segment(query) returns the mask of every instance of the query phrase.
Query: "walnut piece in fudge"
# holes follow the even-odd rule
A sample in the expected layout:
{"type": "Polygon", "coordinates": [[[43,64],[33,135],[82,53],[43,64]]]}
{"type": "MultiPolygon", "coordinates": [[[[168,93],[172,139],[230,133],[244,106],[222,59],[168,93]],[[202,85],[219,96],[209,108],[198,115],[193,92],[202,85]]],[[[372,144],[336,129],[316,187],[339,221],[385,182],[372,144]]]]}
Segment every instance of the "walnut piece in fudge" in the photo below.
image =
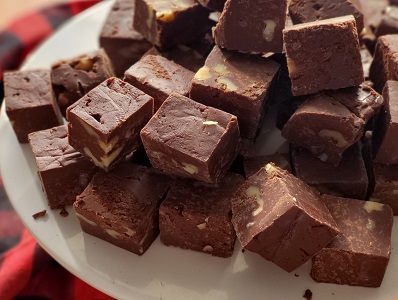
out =
{"type": "Polygon", "coordinates": [[[230,257],[233,252],[236,236],[234,229],[231,222],[231,197],[244,182],[244,178],[237,174],[231,173],[227,173],[219,184],[210,184],[184,179],[177,180],[177,181],[170,190],[165,200],[161,205],[159,214],[160,238],[163,244],[206,253],[216,256],[223,257],[230,257]]]}
{"type": "Polygon", "coordinates": [[[219,21],[213,31],[215,42],[219,47],[246,53],[264,53],[269,52],[282,53],[283,45],[282,31],[285,26],[287,5],[287,0],[250,0],[246,1],[234,0],[227,0],[219,21]]]}
{"type": "Polygon", "coordinates": [[[267,165],[254,175],[250,177],[234,196],[232,202],[232,210],[233,214],[232,221],[238,238],[244,249],[257,253],[267,260],[271,261],[286,271],[290,272],[302,265],[323,248],[339,233],[338,227],[324,204],[317,193],[301,180],[271,164],[267,165]]]}
{"type": "Polygon", "coordinates": [[[97,173],[82,194],[77,197],[74,208],[81,225],[83,231],[141,256],[148,249],[159,233],[159,206],[173,182],[172,178],[142,166],[138,166],[127,162],[123,162],[113,170],[107,173],[101,171],[97,173]]]}
{"type": "Polygon", "coordinates": [[[139,32],[149,41],[163,50],[169,49],[178,44],[184,44],[191,41],[201,33],[201,29],[208,23],[208,18],[210,11],[202,6],[194,0],[137,0],[135,6],[135,10],[133,26],[139,32]]]}
{"type": "Polygon", "coordinates": [[[391,239],[393,219],[391,208],[387,205],[382,204],[369,201],[363,201],[324,195],[322,198],[332,215],[340,229],[340,234],[328,245],[313,257],[312,264],[311,276],[315,281],[320,282],[357,286],[372,287],[380,287],[390,258],[391,248],[391,239]]]}
{"type": "Polygon", "coordinates": [[[110,78],[95,88],[74,104],[67,109],[69,143],[76,149],[88,157],[99,167],[106,171],[110,170],[114,166],[135,150],[141,145],[140,131],[153,115],[153,98],[138,89],[119,79],[115,78],[110,78]]]}
{"type": "Polygon", "coordinates": [[[242,137],[254,140],[261,124],[265,111],[265,106],[269,104],[272,95],[272,91],[279,69],[279,64],[270,59],[257,56],[244,54],[222,50],[216,45],[206,60],[205,66],[198,71],[192,81],[190,92],[190,98],[200,103],[220,109],[235,115],[238,117],[239,124],[242,137]]]}
{"type": "Polygon", "coordinates": [[[105,50],[113,65],[117,77],[122,77],[124,73],[130,66],[141,58],[146,51],[153,46],[146,39],[132,27],[132,16],[135,10],[135,1],[127,0],[117,0],[110,11],[100,34],[99,42],[101,47],[105,50]]]}
{"type": "Polygon", "coordinates": [[[57,101],[59,107],[63,116],[66,116],[66,109],[82,97],[92,89],[108,78],[114,76],[114,70],[109,58],[103,49],[101,49],[94,52],[82,55],[71,59],[65,60],[55,63],[52,67],[51,78],[57,101]]]}
{"type": "Polygon", "coordinates": [[[63,125],[58,127],[32,133],[29,136],[30,145],[36,160],[38,171],[42,184],[43,190],[46,196],[49,205],[51,209],[61,208],[67,205],[73,204],[77,197],[86,187],[98,169],[84,156],[74,149],[68,144],[67,131],[67,126],[63,125]]]}
{"type": "Polygon", "coordinates": [[[292,170],[289,159],[289,155],[284,153],[274,153],[276,154],[269,155],[249,157],[245,157],[243,161],[245,178],[248,178],[256,173],[267,164],[272,163],[278,167],[287,171],[291,172],[292,170]]]}
{"type": "Polygon", "coordinates": [[[194,73],[160,55],[147,55],[140,60],[128,69],[125,73],[124,80],[134,86],[146,93],[154,98],[155,110],[157,110],[170,94],[177,93],[186,96],[188,96],[191,81],[194,76],[194,73]]]}
{"type": "Polygon", "coordinates": [[[28,135],[29,133],[46,129],[62,124],[62,118],[59,112],[55,101],[51,84],[50,70],[31,70],[29,71],[16,71],[4,73],[4,88],[6,112],[17,138],[20,143],[28,143],[28,135]]]}
{"type": "Polygon", "coordinates": [[[284,43],[287,57],[289,73],[292,84],[292,93],[296,96],[310,94],[329,89],[336,89],[360,85],[364,80],[358,37],[356,30],[355,19],[350,16],[336,18],[306,23],[287,27],[284,31],[284,43]]]}
{"type": "Polygon", "coordinates": [[[239,149],[239,128],[236,116],[214,108],[205,106],[179,94],[172,94],[162,105],[153,117],[141,131],[142,142],[153,166],[168,174],[176,175],[210,183],[219,182],[236,157],[239,149]]]}

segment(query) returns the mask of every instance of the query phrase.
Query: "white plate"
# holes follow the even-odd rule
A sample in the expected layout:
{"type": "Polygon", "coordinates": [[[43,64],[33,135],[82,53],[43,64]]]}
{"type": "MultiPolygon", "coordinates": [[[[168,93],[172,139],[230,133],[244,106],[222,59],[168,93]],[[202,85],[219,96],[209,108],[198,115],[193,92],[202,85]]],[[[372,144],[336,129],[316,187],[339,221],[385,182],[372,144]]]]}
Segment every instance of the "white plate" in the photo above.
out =
{"type": "MultiPolygon", "coordinates": [[[[317,284],[309,276],[310,264],[308,263],[291,274],[287,273],[256,255],[247,251],[243,255],[237,242],[234,256],[228,259],[215,258],[208,255],[164,246],[157,239],[147,252],[140,257],[83,233],[71,208],[67,208],[70,213],[67,218],[60,217],[58,210],[49,211],[36,171],[36,166],[28,144],[20,146],[13,132],[3,106],[0,118],[0,170],[7,193],[15,209],[28,229],[38,242],[51,256],[72,273],[96,288],[118,299],[253,299],[287,300],[292,299],[301,299],[306,289],[310,289],[314,294],[313,299],[330,300],[352,299],[391,300],[398,296],[398,286],[397,225],[393,231],[393,253],[382,287],[377,289],[342,286],[327,284],[317,284]],[[43,219],[34,220],[31,215],[46,208],[49,214],[43,219]]],[[[25,63],[24,68],[48,67],[53,62],[61,58],[67,58],[98,48],[97,37],[112,2],[106,1],[90,9],[76,17],[41,46],[25,63]]],[[[268,141],[278,136],[278,132],[265,130],[262,138],[268,141]]],[[[267,151],[274,152],[267,144],[267,151]]]]}

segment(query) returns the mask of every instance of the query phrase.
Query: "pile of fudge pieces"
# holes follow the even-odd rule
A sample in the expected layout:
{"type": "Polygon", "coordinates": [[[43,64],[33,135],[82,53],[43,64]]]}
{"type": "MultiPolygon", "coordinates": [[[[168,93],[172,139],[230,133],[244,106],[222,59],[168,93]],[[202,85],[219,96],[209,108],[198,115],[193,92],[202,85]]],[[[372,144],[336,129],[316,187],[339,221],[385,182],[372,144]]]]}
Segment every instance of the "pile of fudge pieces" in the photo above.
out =
{"type": "Polygon", "coordinates": [[[398,214],[398,118],[398,40],[398,8],[393,1],[369,0],[249,0],[116,0],[100,35],[101,50],[55,63],[50,70],[10,71],[4,74],[6,111],[19,141],[31,144],[45,194],[52,210],[72,203],[83,231],[139,255],[143,254],[159,234],[163,244],[202,252],[221,257],[231,257],[237,237],[243,248],[254,252],[290,272],[312,259],[311,275],[314,281],[371,287],[380,287],[390,257],[393,214],[398,214]],[[268,118],[270,107],[277,111],[276,126],[290,144],[290,153],[257,157],[252,151],[264,118],[268,118]],[[62,126],[64,116],[69,124],[62,126]]]}

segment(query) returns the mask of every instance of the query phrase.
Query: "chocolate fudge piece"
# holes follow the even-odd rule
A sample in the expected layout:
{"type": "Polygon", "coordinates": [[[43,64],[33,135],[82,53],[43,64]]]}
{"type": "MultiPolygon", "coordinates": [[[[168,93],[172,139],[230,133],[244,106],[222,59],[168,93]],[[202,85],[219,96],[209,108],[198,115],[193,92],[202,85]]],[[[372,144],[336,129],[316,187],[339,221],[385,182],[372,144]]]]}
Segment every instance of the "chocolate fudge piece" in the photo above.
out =
{"type": "Polygon", "coordinates": [[[390,258],[391,248],[391,240],[393,217],[391,209],[388,205],[384,205],[374,202],[357,200],[324,195],[322,198],[332,215],[340,229],[340,233],[332,242],[313,257],[312,264],[311,276],[315,281],[320,282],[357,286],[372,287],[380,287],[390,258]]]}
{"type": "Polygon", "coordinates": [[[178,44],[184,44],[191,41],[201,33],[201,28],[207,24],[210,11],[203,7],[194,0],[172,0],[168,1],[160,0],[136,0],[133,27],[143,35],[148,40],[163,50],[168,49],[178,44]]]}
{"type": "Polygon", "coordinates": [[[49,206],[53,209],[64,207],[62,206],[73,204],[76,198],[87,186],[98,169],[84,156],[74,149],[68,144],[67,131],[67,126],[64,125],[29,134],[29,139],[32,150],[35,157],[39,175],[42,183],[42,188],[48,201],[49,206]]]}
{"type": "Polygon", "coordinates": [[[290,0],[288,9],[290,16],[294,24],[298,24],[310,22],[319,20],[323,20],[337,17],[341,17],[349,15],[353,15],[355,18],[358,36],[359,36],[363,29],[364,25],[363,15],[355,6],[351,1],[347,0],[290,0]]]}
{"type": "Polygon", "coordinates": [[[397,34],[398,32],[398,7],[392,6],[388,6],[384,11],[384,13],[380,23],[375,32],[375,35],[378,37],[385,35],[392,34],[397,34]]]}
{"type": "Polygon", "coordinates": [[[252,157],[245,157],[243,162],[244,168],[245,177],[248,178],[256,173],[267,164],[272,163],[276,165],[276,166],[289,172],[292,172],[292,170],[289,159],[289,155],[284,153],[274,153],[276,154],[260,156],[252,157]]]}
{"type": "Polygon", "coordinates": [[[369,182],[364,160],[363,160],[359,143],[357,143],[345,151],[338,167],[334,167],[321,161],[321,160],[313,156],[310,151],[299,147],[292,147],[291,151],[292,163],[295,175],[302,180],[319,191],[320,193],[358,199],[366,199],[369,182]]]}
{"type": "Polygon", "coordinates": [[[171,185],[173,180],[169,177],[142,166],[139,166],[125,162],[110,172],[106,173],[102,171],[98,172],[82,194],[77,197],[74,206],[75,211],[84,232],[94,236],[139,255],[144,254],[159,233],[159,206],[171,185]]]}
{"type": "Polygon", "coordinates": [[[384,104],[379,116],[373,136],[373,142],[375,154],[374,155],[374,160],[380,163],[389,164],[398,164],[398,155],[396,142],[398,144],[398,81],[387,81],[383,91],[384,104]]]}
{"type": "Polygon", "coordinates": [[[373,59],[373,56],[372,55],[366,47],[362,46],[360,50],[362,65],[364,73],[364,76],[365,80],[368,80],[369,78],[370,67],[373,59]]]}
{"type": "Polygon", "coordinates": [[[114,70],[109,58],[104,50],[101,49],[94,52],[82,55],[68,60],[64,60],[56,63],[52,66],[51,77],[53,86],[56,96],[58,105],[64,117],[66,114],[66,109],[82,97],[92,89],[108,78],[114,76],[114,70]]]}
{"type": "Polygon", "coordinates": [[[131,0],[117,0],[110,11],[100,34],[99,42],[101,47],[103,48],[109,57],[113,65],[115,73],[118,77],[122,77],[127,69],[134,63],[139,60],[146,51],[152,47],[151,43],[144,39],[142,35],[133,28],[132,23],[132,16],[134,13],[135,1],[131,0]]]}
{"type": "Polygon", "coordinates": [[[358,37],[356,30],[355,19],[351,16],[341,17],[295,25],[284,29],[284,43],[287,57],[289,73],[292,83],[292,92],[295,96],[315,93],[323,90],[344,88],[361,84],[364,80],[358,37]]]}
{"type": "Polygon", "coordinates": [[[140,131],[153,115],[153,98],[138,89],[119,79],[115,78],[110,78],[92,90],[76,103],[69,107],[67,111],[69,143],[76,149],[88,157],[99,167],[107,171],[135,150],[141,145],[140,135],[140,131]]]}
{"type": "Polygon", "coordinates": [[[219,184],[209,184],[182,179],[177,181],[170,190],[166,198],[160,207],[159,214],[160,239],[163,244],[206,253],[216,256],[223,257],[230,257],[233,252],[236,236],[234,229],[231,222],[231,197],[244,182],[244,178],[237,174],[231,173],[227,173],[219,184]]]}
{"type": "Polygon", "coordinates": [[[172,94],[163,104],[146,126],[141,131],[142,142],[153,166],[167,173],[210,183],[218,182],[223,176],[234,160],[237,155],[239,147],[239,126],[235,116],[217,109],[200,104],[179,94],[172,94]]]}
{"type": "Polygon", "coordinates": [[[364,17],[364,21],[366,26],[369,31],[373,31],[378,27],[380,23],[385,9],[388,5],[390,0],[351,0],[360,10],[363,13],[364,17]]]}
{"type": "Polygon", "coordinates": [[[29,71],[16,71],[4,73],[4,89],[6,112],[17,138],[20,143],[28,143],[28,135],[29,133],[53,127],[62,124],[62,120],[56,105],[51,84],[50,70],[31,70],[29,71]]]}
{"type": "Polygon", "coordinates": [[[279,64],[269,59],[258,56],[244,54],[222,50],[216,45],[206,60],[205,66],[198,71],[192,81],[190,92],[190,98],[196,101],[228,112],[238,117],[242,138],[254,139],[256,136],[264,114],[265,107],[270,100],[274,83],[279,69],[279,64]]]}
{"type": "Polygon", "coordinates": [[[306,184],[289,173],[276,167],[269,163],[257,173],[249,178],[233,197],[232,204],[233,215],[232,220],[238,238],[244,249],[257,253],[267,260],[271,261],[286,271],[290,272],[302,265],[323,248],[339,233],[338,227],[317,193],[306,184]]]}
{"type": "Polygon", "coordinates": [[[374,84],[375,89],[379,92],[381,92],[387,80],[398,80],[398,59],[397,55],[398,51],[398,35],[389,35],[378,38],[374,55],[373,61],[370,68],[370,79],[374,84]]]}
{"type": "Polygon", "coordinates": [[[226,0],[198,0],[199,3],[205,7],[211,10],[216,11],[222,12],[225,4],[226,0]]]}
{"type": "Polygon", "coordinates": [[[373,202],[374,201],[389,205],[392,208],[394,215],[398,215],[398,165],[387,165],[378,163],[374,163],[373,166],[372,173],[374,177],[374,188],[370,198],[373,202]]]}
{"type": "Polygon", "coordinates": [[[175,63],[159,55],[147,55],[140,60],[128,69],[125,73],[124,80],[134,86],[146,93],[154,98],[155,111],[156,111],[171,93],[178,93],[185,96],[188,96],[191,81],[194,76],[194,73],[175,63]]]}

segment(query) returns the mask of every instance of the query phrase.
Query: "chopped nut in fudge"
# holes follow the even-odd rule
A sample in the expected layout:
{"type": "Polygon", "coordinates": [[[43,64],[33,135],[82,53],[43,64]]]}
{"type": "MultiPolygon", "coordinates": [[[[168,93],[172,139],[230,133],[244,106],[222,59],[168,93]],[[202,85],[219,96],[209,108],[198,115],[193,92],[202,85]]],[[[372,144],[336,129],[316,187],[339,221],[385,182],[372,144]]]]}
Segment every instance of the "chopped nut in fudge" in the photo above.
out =
{"type": "Polygon", "coordinates": [[[284,153],[274,153],[276,154],[269,155],[249,157],[245,157],[243,162],[244,166],[244,172],[246,179],[258,172],[262,168],[269,163],[273,163],[278,167],[287,171],[291,172],[292,170],[289,159],[289,155],[284,153]]]}

